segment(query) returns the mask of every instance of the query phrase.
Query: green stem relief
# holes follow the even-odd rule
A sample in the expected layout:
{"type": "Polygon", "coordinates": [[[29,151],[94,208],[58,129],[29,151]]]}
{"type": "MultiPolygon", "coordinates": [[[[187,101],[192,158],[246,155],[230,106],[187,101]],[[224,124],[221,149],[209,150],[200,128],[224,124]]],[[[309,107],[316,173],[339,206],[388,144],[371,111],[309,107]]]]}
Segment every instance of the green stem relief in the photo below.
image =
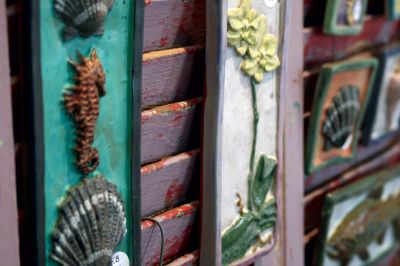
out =
{"type": "MultiPolygon", "coordinates": [[[[248,190],[249,194],[247,195],[251,195],[251,185],[253,181],[254,173],[254,164],[256,147],[258,131],[259,114],[258,110],[257,95],[256,84],[255,80],[251,78],[251,92],[252,96],[253,118],[253,137],[251,151],[249,165],[248,187],[248,190]]],[[[252,210],[252,206],[251,201],[248,201],[248,206],[249,210],[252,210]]]]}

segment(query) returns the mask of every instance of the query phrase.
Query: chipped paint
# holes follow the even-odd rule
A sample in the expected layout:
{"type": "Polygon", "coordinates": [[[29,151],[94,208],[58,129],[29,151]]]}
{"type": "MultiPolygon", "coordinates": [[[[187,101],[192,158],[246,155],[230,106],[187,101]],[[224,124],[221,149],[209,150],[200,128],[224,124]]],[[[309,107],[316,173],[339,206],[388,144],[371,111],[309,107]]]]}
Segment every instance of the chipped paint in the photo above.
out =
{"type": "MultiPolygon", "coordinates": [[[[187,216],[197,211],[198,205],[198,203],[199,202],[195,201],[190,203],[182,205],[178,207],[154,217],[158,222],[162,223],[162,222],[185,216],[187,216]]],[[[154,226],[154,223],[151,221],[146,221],[148,220],[141,222],[141,230],[144,230],[150,228],[154,226]]]]}
{"type": "Polygon", "coordinates": [[[196,98],[185,101],[178,102],[166,105],[153,108],[142,112],[141,117],[142,123],[144,122],[150,118],[156,116],[167,116],[175,113],[182,112],[195,108],[202,100],[202,97],[197,97],[199,98],[196,98]]]}
{"type": "Polygon", "coordinates": [[[141,169],[141,173],[142,175],[161,170],[162,169],[166,167],[179,162],[183,160],[189,159],[199,154],[199,149],[198,149],[191,151],[182,153],[175,156],[168,157],[163,159],[160,161],[142,167],[141,169]]]}
{"type": "Polygon", "coordinates": [[[166,207],[172,206],[177,203],[178,199],[183,196],[185,191],[184,189],[184,185],[176,179],[174,179],[166,192],[165,196],[164,203],[166,207]]]}
{"type": "Polygon", "coordinates": [[[157,61],[162,58],[174,56],[184,55],[189,54],[193,54],[198,51],[204,49],[204,45],[194,45],[192,46],[182,47],[178,48],[174,48],[165,50],[149,52],[143,54],[143,63],[149,63],[152,61],[157,61]]]}

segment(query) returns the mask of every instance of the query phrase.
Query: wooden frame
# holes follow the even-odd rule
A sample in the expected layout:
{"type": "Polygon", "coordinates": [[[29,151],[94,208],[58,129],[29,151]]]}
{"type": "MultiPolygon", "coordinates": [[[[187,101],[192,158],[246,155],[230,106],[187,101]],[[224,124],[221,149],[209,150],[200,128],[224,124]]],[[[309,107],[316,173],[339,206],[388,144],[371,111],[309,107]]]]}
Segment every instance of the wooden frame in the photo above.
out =
{"type": "Polygon", "coordinates": [[[396,60],[400,60],[400,47],[396,44],[395,46],[384,48],[378,56],[380,62],[376,80],[373,88],[370,102],[368,105],[364,121],[362,127],[362,137],[361,141],[363,145],[368,145],[380,142],[385,138],[392,136],[397,130],[390,130],[387,120],[387,110],[388,106],[387,101],[388,90],[390,86],[390,75],[395,71],[396,65],[396,60]],[[377,123],[381,123],[380,127],[377,123]]]}
{"type": "Polygon", "coordinates": [[[370,58],[372,59],[353,60],[332,64],[325,65],[321,71],[317,86],[318,90],[314,100],[310,125],[308,131],[305,161],[305,170],[306,174],[310,174],[320,170],[330,165],[337,164],[349,161],[354,157],[354,153],[358,143],[359,130],[370,95],[372,86],[375,78],[375,74],[378,63],[376,59],[370,58]],[[321,159],[321,163],[315,164],[316,157],[317,145],[321,129],[321,118],[325,109],[327,108],[325,102],[331,87],[331,83],[336,74],[352,71],[361,71],[366,69],[370,69],[370,73],[365,84],[361,84],[364,88],[364,94],[359,115],[357,117],[353,131],[353,139],[349,151],[350,154],[346,156],[340,154],[328,156],[327,159],[321,159]]]}
{"type": "MultiPolygon", "coordinates": [[[[301,36],[302,28],[302,3],[295,1],[286,1],[281,4],[281,22],[285,30],[280,33],[279,40],[285,40],[279,53],[282,57],[282,68],[280,72],[278,111],[279,109],[278,129],[277,133],[279,137],[277,141],[278,159],[281,163],[278,168],[276,195],[278,202],[278,223],[275,234],[276,243],[272,250],[262,250],[253,256],[235,263],[241,265],[246,265],[258,260],[261,265],[274,264],[300,265],[303,261],[302,242],[302,224],[297,222],[304,216],[301,204],[303,193],[302,189],[303,183],[297,174],[302,171],[302,133],[293,136],[293,132],[302,132],[302,104],[301,76],[303,52],[301,48],[297,49],[289,49],[289,39],[297,40],[301,36]],[[299,88],[286,94],[286,87],[299,88]],[[297,153],[293,153],[293,146],[298,146],[297,153]]],[[[226,32],[226,23],[221,18],[227,17],[226,10],[227,1],[216,1],[209,0],[208,3],[206,58],[207,62],[207,88],[213,88],[207,90],[204,111],[204,128],[202,172],[202,239],[200,265],[220,265],[221,259],[221,229],[220,225],[221,191],[221,167],[219,163],[221,159],[221,127],[224,75],[219,73],[224,66],[226,41],[221,37],[220,32],[226,32]]]]}
{"type": "MultiPolygon", "coordinates": [[[[86,55],[91,48],[96,48],[107,75],[108,92],[110,99],[104,113],[112,113],[114,118],[119,117],[118,121],[114,119],[111,131],[118,129],[123,134],[108,132],[113,136],[107,140],[100,136],[99,144],[104,160],[102,171],[108,179],[115,183],[121,192],[125,202],[128,224],[128,232],[119,248],[128,254],[133,265],[141,266],[140,239],[140,142],[141,78],[143,35],[143,1],[132,1],[116,2],[106,21],[106,25],[113,19],[114,28],[108,27],[102,37],[94,37],[86,39],[79,37],[64,43],[60,37],[61,22],[54,14],[53,2],[39,1],[30,1],[31,55],[32,104],[34,140],[32,140],[34,161],[33,166],[35,174],[32,180],[35,194],[28,211],[33,213],[32,226],[35,237],[35,265],[55,265],[48,255],[52,245],[50,235],[57,216],[56,204],[65,193],[65,186],[77,184],[81,176],[75,169],[69,148],[73,146],[71,139],[59,134],[67,127],[68,134],[72,132],[62,106],[59,102],[63,88],[70,80],[71,74],[67,69],[67,60],[74,57],[77,49],[86,55]],[[112,157],[114,152],[119,152],[120,162],[113,162],[112,168],[106,161],[112,157]],[[62,142],[67,143],[66,155],[62,155],[60,146],[62,142]],[[50,177],[64,175],[64,179],[60,181],[50,177]],[[48,76],[51,71],[57,71],[56,78],[48,76]],[[109,149],[103,145],[112,141],[109,149]],[[48,67],[54,62],[58,67],[48,67]],[[118,108],[109,108],[117,103],[118,108]],[[56,114],[62,117],[59,121],[56,114]],[[53,134],[50,139],[48,134],[53,134]]],[[[107,122],[103,120],[104,127],[107,122]]]]}
{"type": "Polygon", "coordinates": [[[364,18],[367,8],[368,4],[368,0],[358,0],[362,2],[363,6],[362,6],[360,22],[356,22],[352,25],[343,25],[338,23],[339,17],[347,17],[346,10],[342,10],[343,8],[347,8],[347,1],[357,1],[355,0],[327,0],[323,29],[326,34],[339,35],[356,35],[362,30],[364,18]]]}
{"type": "Polygon", "coordinates": [[[0,48],[0,100],[0,159],[1,163],[0,174],[0,208],[1,212],[0,221],[0,233],[1,237],[0,244],[0,254],[2,261],[5,265],[20,265],[18,230],[17,192],[16,190],[15,161],[12,118],[11,95],[10,68],[9,70],[8,42],[6,6],[5,1],[3,0],[0,3],[0,48]]]}
{"type": "MultiPolygon", "coordinates": [[[[318,251],[318,265],[324,265],[324,254],[326,247],[326,240],[330,231],[330,225],[334,209],[336,205],[343,204],[347,201],[349,201],[353,198],[357,198],[356,203],[349,203],[355,206],[359,206],[360,202],[366,198],[368,198],[368,193],[373,193],[375,188],[376,190],[380,186],[385,186],[390,182],[400,178],[400,165],[395,166],[371,175],[363,179],[331,193],[326,196],[321,229],[320,244],[320,248],[318,251]]],[[[392,240],[392,246],[380,251],[381,254],[371,259],[366,263],[369,265],[373,265],[390,253],[397,249],[398,245],[396,240],[392,240]]],[[[387,195],[393,195],[394,191],[388,192],[393,194],[386,194],[386,187],[382,192],[382,197],[387,197],[387,195]]],[[[341,211],[343,217],[353,210],[347,210],[347,212],[341,211]]],[[[386,231],[384,242],[388,238],[386,231]]],[[[396,183],[398,186],[399,182],[396,183]]]]}

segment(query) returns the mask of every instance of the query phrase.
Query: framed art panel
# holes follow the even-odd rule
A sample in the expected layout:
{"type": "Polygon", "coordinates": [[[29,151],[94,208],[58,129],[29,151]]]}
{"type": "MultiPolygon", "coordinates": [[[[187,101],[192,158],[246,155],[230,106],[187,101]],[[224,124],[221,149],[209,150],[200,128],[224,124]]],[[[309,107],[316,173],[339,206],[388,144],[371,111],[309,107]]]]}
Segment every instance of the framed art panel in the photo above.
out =
{"type": "Polygon", "coordinates": [[[95,263],[110,264],[114,257],[125,258],[127,264],[140,265],[140,118],[143,12],[143,2],[98,0],[90,8],[84,0],[49,1],[31,2],[31,51],[33,94],[32,101],[34,148],[34,179],[35,195],[32,208],[35,216],[34,225],[38,265],[77,265],[95,263]]]}
{"type": "Polygon", "coordinates": [[[400,49],[398,45],[386,48],[380,52],[379,56],[380,64],[376,81],[373,88],[371,100],[369,104],[363,124],[363,128],[362,143],[366,145],[377,142],[386,136],[390,135],[398,130],[400,125],[400,96],[399,92],[400,88],[400,49]]]}
{"type": "Polygon", "coordinates": [[[324,33],[334,35],[355,35],[361,32],[363,26],[365,13],[368,5],[368,0],[328,0],[326,6],[325,12],[324,23],[323,27],[324,33]]]}
{"type": "MultiPolygon", "coordinates": [[[[290,177],[282,174],[288,166],[283,161],[284,156],[293,159],[303,155],[294,153],[290,156],[284,152],[284,129],[301,131],[297,123],[290,123],[285,127],[287,102],[290,106],[287,119],[291,121],[301,115],[300,95],[294,93],[286,99],[284,83],[301,78],[296,76],[300,72],[302,53],[301,49],[293,49],[290,54],[295,58],[290,66],[285,63],[290,61],[287,44],[281,41],[292,38],[289,32],[302,32],[294,24],[301,25],[301,14],[294,16],[292,21],[288,16],[289,10],[299,10],[298,3],[257,0],[242,0],[214,1],[207,1],[208,12],[206,57],[207,61],[207,89],[204,114],[204,128],[202,178],[202,239],[200,264],[205,265],[246,265],[258,260],[263,263],[280,265],[301,258],[300,252],[293,254],[284,246],[302,245],[301,229],[295,230],[302,226],[293,219],[292,227],[292,243],[287,243],[284,218],[295,214],[301,216],[300,208],[290,205],[285,213],[285,179],[290,177]],[[282,71],[287,68],[290,72],[282,71]]],[[[290,199],[299,203],[303,193],[297,190],[290,199]]],[[[302,166],[293,162],[291,170],[298,173],[302,166]]],[[[302,187],[301,178],[294,182],[302,187]]],[[[290,171],[292,180],[296,180],[294,173],[290,171]]],[[[301,82],[297,82],[292,86],[300,86],[301,82]]]]}
{"type": "Polygon", "coordinates": [[[311,120],[308,131],[306,148],[305,163],[305,168],[306,174],[310,174],[329,165],[340,163],[350,160],[353,156],[358,143],[359,132],[366,107],[370,97],[371,88],[375,78],[375,74],[378,62],[375,58],[369,59],[357,59],[324,65],[320,74],[317,85],[317,91],[315,96],[312,109],[311,120]]]}
{"type": "Polygon", "coordinates": [[[350,265],[372,265],[394,249],[398,247],[398,243],[400,227],[400,214],[399,210],[400,202],[400,168],[398,165],[388,169],[371,175],[344,188],[339,189],[327,195],[323,215],[323,221],[321,235],[321,243],[319,251],[319,265],[350,265]]]}

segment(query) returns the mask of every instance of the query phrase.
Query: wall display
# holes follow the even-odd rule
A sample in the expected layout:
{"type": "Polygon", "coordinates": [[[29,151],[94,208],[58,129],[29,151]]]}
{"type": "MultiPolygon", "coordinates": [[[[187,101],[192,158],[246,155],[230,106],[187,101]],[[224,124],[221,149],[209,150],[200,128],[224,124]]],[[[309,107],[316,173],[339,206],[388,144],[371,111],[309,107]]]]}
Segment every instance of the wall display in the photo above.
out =
{"type": "Polygon", "coordinates": [[[324,33],[328,34],[337,35],[355,35],[359,33],[362,29],[364,20],[365,13],[368,5],[368,0],[328,0],[326,6],[324,22],[324,33]]]}
{"type": "Polygon", "coordinates": [[[355,59],[353,60],[324,65],[320,74],[314,99],[310,124],[309,126],[306,147],[305,166],[306,174],[310,174],[323,168],[329,165],[344,162],[349,160],[353,157],[358,142],[359,132],[366,107],[370,97],[371,88],[375,78],[375,74],[378,63],[376,59],[355,59]]]}
{"type": "MultiPolygon", "coordinates": [[[[221,194],[216,196],[221,199],[221,207],[218,211],[220,219],[212,230],[218,230],[217,235],[219,244],[215,248],[222,256],[217,255],[221,260],[215,264],[231,265],[253,257],[257,254],[270,250],[274,244],[274,229],[277,219],[277,204],[275,196],[275,190],[277,167],[277,83],[276,70],[280,65],[280,60],[277,55],[279,44],[277,37],[278,33],[280,4],[269,5],[263,0],[228,0],[226,8],[226,16],[222,23],[227,25],[224,31],[220,35],[225,46],[220,52],[225,66],[220,68],[221,87],[224,91],[224,98],[221,104],[222,120],[220,127],[222,136],[219,153],[222,158],[217,162],[220,169],[220,175],[211,178],[221,178],[221,194]]],[[[207,207],[203,208],[208,213],[207,207]]]]}
{"type": "Polygon", "coordinates": [[[400,1],[398,0],[387,0],[385,1],[386,9],[386,14],[388,18],[392,20],[396,20],[400,19],[400,1]]]}
{"type": "Polygon", "coordinates": [[[368,106],[365,119],[363,123],[363,130],[362,143],[367,145],[368,144],[376,142],[398,130],[400,126],[400,50],[399,46],[395,46],[382,51],[379,57],[380,61],[380,65],[375,85],[373,89],[371,101],[368,106]]]}
{"type": "Polygon", "coordinates": [[[397,247],[400,237],[400,167],[396,166],[386,170],[372,175],[327,195],[325,202],[321,239],[321,247],[319,251],[319,265],[350,265],[371,265],[397,247]]]}
{"type": "Polygon", "coordinates": [[[77,35],[84,37],[89,37],[93,35],[102,35],[104,32],[104,28],[105,20],[112,7],[114,0],[54,0],[54,8],[56,13],[64,22],[66,24],[63,31],[64,39],[67,40],[71,39],[77,35]]]}
{"type": "Polygon", "coordinates": [[[142,29],[136,31],[134,27],[141,27],[142,15],[134,16],[134,12],[142,13],[143,1],[138,7],[134,1],[89,0],[82,1],[32,1],[32,22],[33,89],[35,114],[36,188],[37,237],[38,265],[87,265],[101,264],[108,265],[114,252],[123,252],[134,265],[140,265],[140,196],[140,161],[133,158],[139,158],[140,131],[140,89],[142,47],[136,40],[142,41],[142,29]],[[65,43],[60,33],[65,26],[65,34],[77,33],[76,37],[65,43]],[[74,16],[73,24],[67,19],[74,16]]]}

